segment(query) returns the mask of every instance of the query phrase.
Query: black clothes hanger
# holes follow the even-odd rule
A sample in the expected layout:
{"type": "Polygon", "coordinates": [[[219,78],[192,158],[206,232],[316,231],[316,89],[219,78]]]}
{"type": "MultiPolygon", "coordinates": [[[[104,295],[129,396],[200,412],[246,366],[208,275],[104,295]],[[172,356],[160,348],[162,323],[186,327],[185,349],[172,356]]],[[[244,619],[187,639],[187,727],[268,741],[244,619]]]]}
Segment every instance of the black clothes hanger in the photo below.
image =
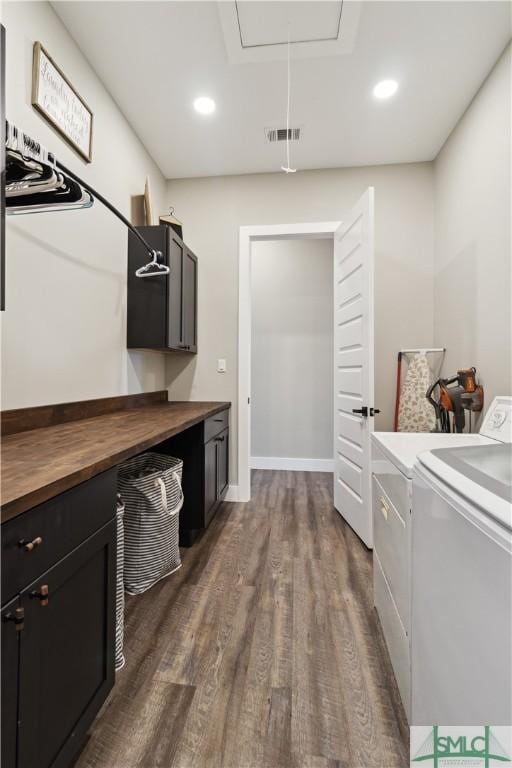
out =
{"type": "Polygon", "coordinates": [[[73,172],[56,160],[55,156],[26,134],[18,130],[16,126],[6,121],[6,207],[9,214],[22,214],[92,207],[95,198],[121,220],[137,237],[151,257],[151,261],[136,271],[137,277],[147,277],[170,274],[170,269],[163,261],[162,253],[152,248],[134,226],[110,202],[73,172]]]}

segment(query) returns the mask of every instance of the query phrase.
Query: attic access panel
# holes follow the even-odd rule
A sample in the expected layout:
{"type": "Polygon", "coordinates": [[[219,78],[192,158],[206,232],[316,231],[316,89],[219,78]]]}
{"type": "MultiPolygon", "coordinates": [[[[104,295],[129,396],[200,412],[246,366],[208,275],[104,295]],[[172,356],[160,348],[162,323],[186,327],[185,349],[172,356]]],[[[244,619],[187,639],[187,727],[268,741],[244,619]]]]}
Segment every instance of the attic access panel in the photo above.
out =
{"type": "Polygon", "coordinates": [[[228,60],[232,63],[255,63],[287,59],[288,28],[292,45],[292,55],[294,59],[344,55],[353,53],[360,17],[364,3],[357,0],[328,0],[276,0],[272,2],[262,2],[258,0],[219,0],[217,4],[228,60]]]}
{"type": "Polygon", "coordinates": [[[240,38],[242,48],[248,48],[275,45],[287,45],[289,35],[291,43],[319,42],[338,39],[341,28],[343,1],[335,2],[319,2],[315,0],[292,2],[284,0],[263,3],[256,0],[235,1],[240,38]]]}

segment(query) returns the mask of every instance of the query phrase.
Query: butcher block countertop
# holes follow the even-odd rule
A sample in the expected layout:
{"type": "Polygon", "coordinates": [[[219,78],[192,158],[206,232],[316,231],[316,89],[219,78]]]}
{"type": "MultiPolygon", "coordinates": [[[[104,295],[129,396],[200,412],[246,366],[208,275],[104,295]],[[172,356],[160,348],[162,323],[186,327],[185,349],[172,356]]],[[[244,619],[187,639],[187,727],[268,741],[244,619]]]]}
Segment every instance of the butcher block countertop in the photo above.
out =
{"type": "Polygon", "coordinates": [[[144,451],[231,406],[229,402],[165,402],[167,391],[147,395],[113,398],[62,405],[3,412],[2,463],[1,489],[2,493],[1,521],[4,522],[143,451],[144,451]],[[24,431],[13,431],[18,424],[24,431]],[[37,428],[26,428],[31,424],[38,424],[37,428]]]}

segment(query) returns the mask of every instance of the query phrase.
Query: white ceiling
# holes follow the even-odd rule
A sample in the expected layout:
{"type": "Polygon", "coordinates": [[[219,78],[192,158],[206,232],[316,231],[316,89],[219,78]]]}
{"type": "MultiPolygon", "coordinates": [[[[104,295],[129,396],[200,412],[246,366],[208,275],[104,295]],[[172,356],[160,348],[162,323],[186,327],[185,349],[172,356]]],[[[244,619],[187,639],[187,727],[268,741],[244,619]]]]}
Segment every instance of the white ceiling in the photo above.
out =
{"type": "Polygon", "coordinates": [[[51,3],[163,172],[171,178],[278,171],[284,160],[284,146],[267,144],[263,128],[286,125],[286,45],[260,45],[282,42],[283,34],[297,40],[315,40],[292,45],[292,125],[303,126],[303,139],[292,147],[292,166],[303,169],[433,160],[511,36],[511,5],[507,2],[435,2],[431,0],[412,2],[359,2],[344,0],[338,39],[318,42],[333,35],[340,3],[334,2],[235,2],[102,2],[87,1],[51,3]],[[375,83],[384,78],[395,78],[401,86],[391,100],[378,103],[371,94],[375,83]],[[191,104],[198,95],[212,96],[218,105],[215,114],[206,117],[195,114],[191,104]]]}

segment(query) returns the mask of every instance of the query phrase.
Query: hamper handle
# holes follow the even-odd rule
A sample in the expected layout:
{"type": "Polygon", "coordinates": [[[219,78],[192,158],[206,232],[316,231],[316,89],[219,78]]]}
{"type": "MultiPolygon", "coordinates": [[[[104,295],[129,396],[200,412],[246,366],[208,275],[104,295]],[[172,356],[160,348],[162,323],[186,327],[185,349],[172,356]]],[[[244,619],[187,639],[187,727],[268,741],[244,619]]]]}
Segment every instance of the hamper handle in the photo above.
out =
{"type": "Polygon", "coordinates": [[[179,476],[176,472],[172,472],[173,475],[179,487],[180,491],[180,498],[178,503],[176,507],[173,511],[169,513],[170,516],[174,516],[179,513],[183,506],[184,500],[184,496],[181,483],[179,476]]]}
{"type": "Polygon", "coordinates": [[[157,478],[156,482],[160,485],[163,507],[164,505],[165,512],[169,514],[169,516],[174,516],[179,513],[179,512],[183,506],[184,500],[184,496],[179,476],[176,472],[173,471],[172,474],[173,479],[177,482],[180,490],[180,497],[179,501],[177,505],[173,510],[169,512],[167,502],[167,494],[165,484],[161,477],[157,478]]]}

